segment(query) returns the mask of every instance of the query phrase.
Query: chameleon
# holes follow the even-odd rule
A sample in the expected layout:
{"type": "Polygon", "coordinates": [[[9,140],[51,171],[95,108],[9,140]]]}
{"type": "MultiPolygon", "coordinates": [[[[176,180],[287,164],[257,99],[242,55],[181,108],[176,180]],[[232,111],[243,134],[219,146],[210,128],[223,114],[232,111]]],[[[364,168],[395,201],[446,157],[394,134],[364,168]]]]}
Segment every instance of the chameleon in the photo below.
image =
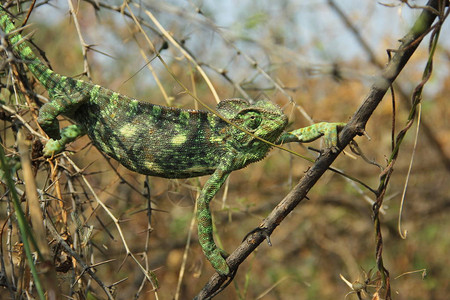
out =
{"type": "Polygon", "coordinates": [[[231,172],[263,159],[273,146],[293,142],[303,143],[313,141],[323,135],[326,147],[337,147],[338,139],[338,131],[346,124],[324,122],[287,132],[288,118],[279,107],[268,99],[259,100],[253,103],[243,99],[235,98],[220,101],[216,108],[216,113],[200,110],[183,109],[163,106],[137,100],[92,83],[58,74],[49,68],[33,51],[28,41],[21,36],[6,10],[0,5],[0,26],[6,35],[6,39],[15,53],[47,91],[50,100],[40,108],[37,122],[50,138],[43,150],[43,156],[51,158],[65,149],[65,145],[86,133],[97,148],[129,169],[141,174],[169,178],[184,178],[211,175],[204,185],[197,200],[197,217],[198,239],[204,254],[215,270],[222,276],[232,276],[226,261],[227,254],[214,243],[212,218],[209,205],[231,172]],[[60,130],[57,115],[62,115],[73,120],[74,124],[60,130]]]}

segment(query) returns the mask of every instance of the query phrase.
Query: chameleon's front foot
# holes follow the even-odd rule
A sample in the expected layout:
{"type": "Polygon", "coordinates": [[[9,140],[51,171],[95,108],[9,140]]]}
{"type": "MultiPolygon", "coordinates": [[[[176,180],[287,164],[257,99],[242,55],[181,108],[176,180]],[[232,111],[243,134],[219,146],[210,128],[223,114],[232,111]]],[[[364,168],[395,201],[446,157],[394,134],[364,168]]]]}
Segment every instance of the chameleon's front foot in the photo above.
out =
{"type": "Polygon", "coordinates": [[[43,150],[43,156],[46,157],[51,157],[63,151],[64,149],[65,148],[63,144],[61,144],[59,140],[56,140],[50,139],[46,144],[43,150]]]}
{"type": "Polygon", "coordinates": [[[337,150],[338,144],[338,134],[340,129],[344,127],[347,124],[338,122],[334,123],[322,122],[321,123],[317,123],[310,126],[298,129],[282,134],[278,140],[276,144],[282,144],[292,142],[297,142],[304,143],[311,142],[323,136],[326,148],[330,148],[334,151],[337,150]]]}
{"type": "Polygon", "coordinates": [[[213,238],[212,231],[212,227],[211,218],[208,210],[199,210],[198,236],[200,245],[205,256],[219,275],[224,276],[230,276],[230,269],[225,259],[229,256],[227,253],[216,245],[213,238]]]}
{"type": "Polygon", "coordinates": [[[51,157],[61,152],[65,149],[65,145],[75,140],[80,136],[84,134],[83,128],[75,124],[69,126],[62,129],[60,134],[61,138],[56,140],[57,139],[50,139],[45,146],[43,152],[44,157],[51,157]]]}
{"type": "Polygon", "coordinates": [[[230,269],[225,259],[228,257],[228,254],[223,250],[217,247],[215,249],[208,253],[204,252],[205,255],[219,275],[224,276],[230,276],[231,274],[230,269]]]}

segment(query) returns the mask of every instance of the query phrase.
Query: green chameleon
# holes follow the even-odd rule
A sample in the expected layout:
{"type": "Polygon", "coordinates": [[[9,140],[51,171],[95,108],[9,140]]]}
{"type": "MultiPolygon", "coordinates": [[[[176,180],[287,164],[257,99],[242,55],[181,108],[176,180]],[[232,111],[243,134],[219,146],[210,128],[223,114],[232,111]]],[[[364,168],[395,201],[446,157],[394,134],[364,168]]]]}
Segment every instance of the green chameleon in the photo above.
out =
{"type": "Polygon", "coordinates": [[[260,100],[253,104],[241,99],[229,99],[221,101],[217,107],[217,113],[224,118],[206,111],[181,109],[156,105],[146,102],[142,102],[94,84],[57,74],[48,68],[35,54],[27,42],[21,37],[4,8],[0,6],[0,24],[14,50],[36,78],[47,90],[51,101],[42,106],[39,112],[38,122],[51,139],[47,143],[43,152],[47,158],[64,150],[65,145],[82,135],[87,134],[97,148],[133,171],[143,174],[168,178],[186,178],[212,174],[201,191],[198,201],[198,239],[205,255],[217,272],[221,275],[230,275],[230,270],[225,260],[227,254],[215,244],[212,232],[213,228],[209,204],[231,172],[243,168],[249,164],[263,159],[271,148],[267,141],[276,145],[291,142],[308,142],[324,136],[327,147],[337,147],[338,130],[346,123],[319,123],[289,132],[284,132],[288,122],[287,117],[278,106],[267,100],[260,100]],[[57,115],[64,115],[75,121],[75,124],[59,130],[57,115]]]}

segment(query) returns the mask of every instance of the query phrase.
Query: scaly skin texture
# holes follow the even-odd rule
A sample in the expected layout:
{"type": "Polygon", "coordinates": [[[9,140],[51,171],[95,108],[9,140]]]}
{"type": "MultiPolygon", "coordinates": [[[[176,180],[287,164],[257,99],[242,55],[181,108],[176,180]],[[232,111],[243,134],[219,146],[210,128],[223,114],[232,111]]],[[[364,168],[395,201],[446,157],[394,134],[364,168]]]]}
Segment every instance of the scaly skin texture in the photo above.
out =
{"type": "Polygon", "coordinates": [[[204,186],[198,199],[198,231],[199,241],[205,255],[217,272],[222,275],[230,275],[230,270],[225,260],[226,253],[215,244],[212,232],[213,228],[209,204],[231,172],[243,168],[249,164],[263,159],[271,148],[269,144],[254,137],[247,132],[272,143],[279,144],[293,142],[308,142],[324,136],[327,147],[337,147],[338,130],[345,123],[319,123],[289,132],[283,132],[287,125],[288,120],[280,108],[268,100],[261,100],[253,104],[241,99],[229,99],[221,101],[217,107],[217,112],[236,126],[231,125],[214,114],[199,110],[187,110],[161,106],[139,101],[94,84],[57,74],[48,68],[35,54],[26,41],[15,31],[15,27],[4,9],[0,5],[0,25],[6,34],[13,49],[37,79],[47,90],[51,101],[42,106],[39,112],[38,123],[51,138],[44,149],[44,156],[50,157],[64,150],[66,144],[71,142],[83,134],[87,134],[98,149],[115,159],[129,169],[142,174],[170,178],[186,178],[212,174],[204,186]],[[59,130],[57,115],[64,115],[74,120],[75,124],[59,130]]]}

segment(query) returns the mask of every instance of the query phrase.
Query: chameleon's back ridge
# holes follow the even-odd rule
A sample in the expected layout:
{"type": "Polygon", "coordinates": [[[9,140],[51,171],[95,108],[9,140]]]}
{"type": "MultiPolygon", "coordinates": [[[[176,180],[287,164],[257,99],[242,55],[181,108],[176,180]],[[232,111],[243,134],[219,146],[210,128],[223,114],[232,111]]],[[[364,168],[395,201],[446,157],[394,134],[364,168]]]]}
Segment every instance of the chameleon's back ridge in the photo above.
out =
{"type": "Polygon", "coordinates": [[[240,169],[265,157],[273,145],[294,142],[308,142],[324,136],[326,147],[337,147],[338,130],[345,123],[319,123],[284,133],[289,120],[277,105],[268,100],[259,100],[254,103],[241,99],[229,99],[221,101],[216,108],[217,114],[206,111],[182,109],[162,106],[137,100],[92,83],[58,74],[49,69],[35,54],[29,44],[20,34],[4,8],[0,4],[0,26],[7,35],[7,39],[15,53],[47,91],[51,101],[42,106],[39,111],[38,123],[51,139],[47,142],[42,154],[51,159],[64,150],[66,145],[86,133],[98,149],[115,159],[130,170],[143,174],[169,178],[186,178],[211,174],[201,191],[198,200],[198,233],[199,241],[205,255],[217,272],[221,275],[230,275],[230,270],[225,260],[226,253],[214,243],[212,220],[209,204],[232,171],[240,169]],[[76,123],[60,130],[57,118],[60,114],[67,117],[76,123]]]}

